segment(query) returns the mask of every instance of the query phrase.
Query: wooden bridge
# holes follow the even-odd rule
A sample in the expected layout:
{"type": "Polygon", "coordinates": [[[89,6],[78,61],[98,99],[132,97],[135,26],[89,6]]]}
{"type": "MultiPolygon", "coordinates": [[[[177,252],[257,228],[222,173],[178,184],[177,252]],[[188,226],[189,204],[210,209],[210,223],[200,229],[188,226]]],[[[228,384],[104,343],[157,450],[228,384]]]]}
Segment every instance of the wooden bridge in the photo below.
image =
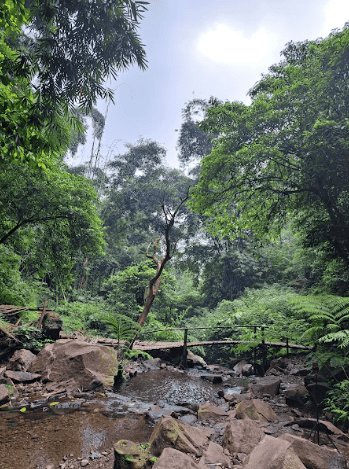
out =
{"type": "MultiPolygon", "coordinates": [[[[156,333],[168,331],[179,330],[184,331],[184,335],[183,340],[174,342],[156,341],[143,341],[135,340],[133,347],[134,350],[139,350],[148,352],[173,349],[177,349],[182,356],[182,362],[186,367],[187,349],[191,347],[202,346],[232,346],[242,344],[253,344],[253,350],[254,362],[256,365],[257,359],[257,349],[261,350],[262,357],[264,366],[266,360],[266,356],[268,347],[286,348],[286,354],[288,355],[290,350],[312,350],[314,347],[290,343],[288,339],[284,342],[272,342],[264,340],[264,332],[266,326],[258,325],[250,325],[246,326],[243,325],[239,326],[216,326],[212,328],[206,327],[184,328],[174,328],[148,331],[145,333],[156,333]],[[201,329],[228,329],[232,332],[237,332],[234,328],[252,328],[255,340],[251,341],[230,339],[220,340],[201,341],[191,342],[188,341],[188,330],[201,329]],[[259,339],[257,336],[257,331],[260,327],[261,333],[259,339]]],[[[115,345],[118,341],[110,339],[102,339],[98,342],[108,345],[115,345]]]]}

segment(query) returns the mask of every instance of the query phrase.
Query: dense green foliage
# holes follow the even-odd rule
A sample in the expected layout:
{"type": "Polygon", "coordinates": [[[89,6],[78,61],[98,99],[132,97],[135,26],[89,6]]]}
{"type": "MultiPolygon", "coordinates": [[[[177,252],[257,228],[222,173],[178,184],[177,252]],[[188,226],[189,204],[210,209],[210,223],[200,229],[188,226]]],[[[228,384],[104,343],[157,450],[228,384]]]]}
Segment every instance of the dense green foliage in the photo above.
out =
{"type": "Polygon", "coordinates": [[[301,235],[305,246],[316,247],[332,256],[343,260],[349,267],[348,170],[348,95],[347,90],[349,29],[345,28],[323,40],[289,43],[282,53],[284,59],[278,64],[272,66],[250,92],[252,103],[248,106],[238,102],[226,102],[214,101],[211,107],[206,110],[207,117],[200,125],[201,129],[217,136],[212,152],[202,160],[200,182],[193,192],[193,207],[211,217],[212,228],[229,236],[240,236],[250,229],[259,240],[268,235],[276,235],[289,221],[301,235]]]}
{"type": "MultiPolygon", "coordinates": [[[[124,154],[112,154],[105,168],[100,166],[105,117],[94,107],[98,98],[112,98],[112,92],[105,87],[105,79],[134,64],[146,68],[145,52],[137,32],[147,2],[110,0],[90,2],[83,0],[5,0],[0,6],[0,303],[39,308],[45,302],[62,317],[65,331],[131,340],[137,328],[136,321],[147,299],[149,283],[157,271],[148,253],[156,246],[154,256],[161,260],[166,248],[166,228],[176,209],[180,207],[169,234],[171,258],[162,274],[159,290],[139,337],[154,340],[180,340],[184,331],[167,331],[172,327],[208,327],[191,331],[189,340],[233,338],[250,341],[250,345],[224,348],[224,358],[246,351],[263,340],[292,342],[318,346],[312,358],[331,366],[335,372],[348,369],[349,318],[348,113],[348,64],[349,28],[333,32],[328,38],[287,45],[280,63],[272,66],[250,92],[251,104],[198,98],[185,105],[178,143],[181,170],[166,167],[166,150],[150,138],[127,144],[124,154]],[[70,168],[63,161],[67,150],[74,156],[79,145],[86,143],[87,117],[92,118],[94,143],[88,163],[70,168]]],[[[27,346],[39,347],[39,331],[35,328],[36,312],[24,311],[17,332],[27,346]]],[[[335,386],[326,405],[338,418],[349,419],[347,407],[340,394],[346,390],[347,380],[335,386]]],[[[0,318],[0,334],[14,333],[5,316],[0,318]]],[[[218,359],[208,350],[199,350],[209,359],[218,359]]]]}

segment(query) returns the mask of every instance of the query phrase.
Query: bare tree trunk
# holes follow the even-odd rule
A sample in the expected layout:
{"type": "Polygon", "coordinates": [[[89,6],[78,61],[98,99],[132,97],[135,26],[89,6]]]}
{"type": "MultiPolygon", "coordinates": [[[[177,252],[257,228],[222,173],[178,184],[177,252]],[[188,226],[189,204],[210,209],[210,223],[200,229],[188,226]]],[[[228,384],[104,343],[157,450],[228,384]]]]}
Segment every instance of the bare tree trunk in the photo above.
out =
{"type": "MultiPolygon", "coordinates": [[[[138,319],[138,323],[141,328],[144,324],[160,286],[161,280],[161,275],[166,263],[171,259],[176,247],[176,243],[173,244],[169,236],[177,214],[180,208],[188,198],[187,195],[180,203],[174,212],[171,213],[168,209],[167,211],[163,203],[162,208],[165,219],[165,253],[161,259],[157,259],[156,254],[157,245],[161,238],[156,239],[153,244],[153,253],[149,255],[149,251],[146,252],[147,257],[153,260],[157,269],[157,274],[149,281],[149,292],[143,310],[138,319]]],[[[130,345],[131,350],[136,339],[136,335],[130,345]]]]}

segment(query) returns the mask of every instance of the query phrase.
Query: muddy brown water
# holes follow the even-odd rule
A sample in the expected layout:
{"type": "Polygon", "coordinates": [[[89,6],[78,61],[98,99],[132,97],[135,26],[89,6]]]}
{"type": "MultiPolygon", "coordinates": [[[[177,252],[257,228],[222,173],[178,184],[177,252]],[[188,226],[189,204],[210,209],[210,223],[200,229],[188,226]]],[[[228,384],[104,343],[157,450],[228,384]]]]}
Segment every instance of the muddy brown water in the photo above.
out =
{"type": "Polygon", "coordinates": [[[114,443],[121,439],[128,439],[138,443],[147,442],[155,426],[145,418],[144,413],[155,403],[164,406],[182,403],[202,403],[208,401],[217,403],[217,391],[223,387],[203,380],[195,373],[181,373],[164,369],[139,374],[123,386],[118,393],[106,393],[106,396],[98,396],[91,401],[76,399],[72,401],[57,400],[58,403],[39,403],[26,406],[26,411],[22,412],[18,409],[0,408],[0,469],[44,469],[50,464],[57,468],[65,455],[72,458],[87,457],[94,452],[110,451],[114,443]]]}

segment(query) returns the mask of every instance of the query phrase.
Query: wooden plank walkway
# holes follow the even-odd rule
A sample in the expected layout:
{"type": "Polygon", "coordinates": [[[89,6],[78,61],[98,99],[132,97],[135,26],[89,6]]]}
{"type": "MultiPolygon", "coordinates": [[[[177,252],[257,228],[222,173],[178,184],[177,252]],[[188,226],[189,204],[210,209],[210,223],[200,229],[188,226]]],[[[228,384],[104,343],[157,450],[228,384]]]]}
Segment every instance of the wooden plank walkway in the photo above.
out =
{"type": "MultiPolygon", "coordinates": [[[[184,345],[184,341],[176,342],[155,342],[135,341],[133,348],[135,350],[145,350],[143,351],[160,350],[182,348],[184,345]]],[[[250,343],[249,341],[227,340],[222,341],[213,341],[193,342],[187,343],[187,347],[200,346],[221,345],[231,345],[246,344],[250,343]]],[[[312,347],[295,344],[289,344],[281,342],[265,342],[265,345],[269,347],[282,347],[291,349],[306,350],[312,350],[312,347]]],[[[97,342],[106,345],[113,345],[113,346],[117,344],[117,340],[113,339],[101,339],[97,342]]],[[[120,346],[122,343],[120,341],[120,346]]]]}

